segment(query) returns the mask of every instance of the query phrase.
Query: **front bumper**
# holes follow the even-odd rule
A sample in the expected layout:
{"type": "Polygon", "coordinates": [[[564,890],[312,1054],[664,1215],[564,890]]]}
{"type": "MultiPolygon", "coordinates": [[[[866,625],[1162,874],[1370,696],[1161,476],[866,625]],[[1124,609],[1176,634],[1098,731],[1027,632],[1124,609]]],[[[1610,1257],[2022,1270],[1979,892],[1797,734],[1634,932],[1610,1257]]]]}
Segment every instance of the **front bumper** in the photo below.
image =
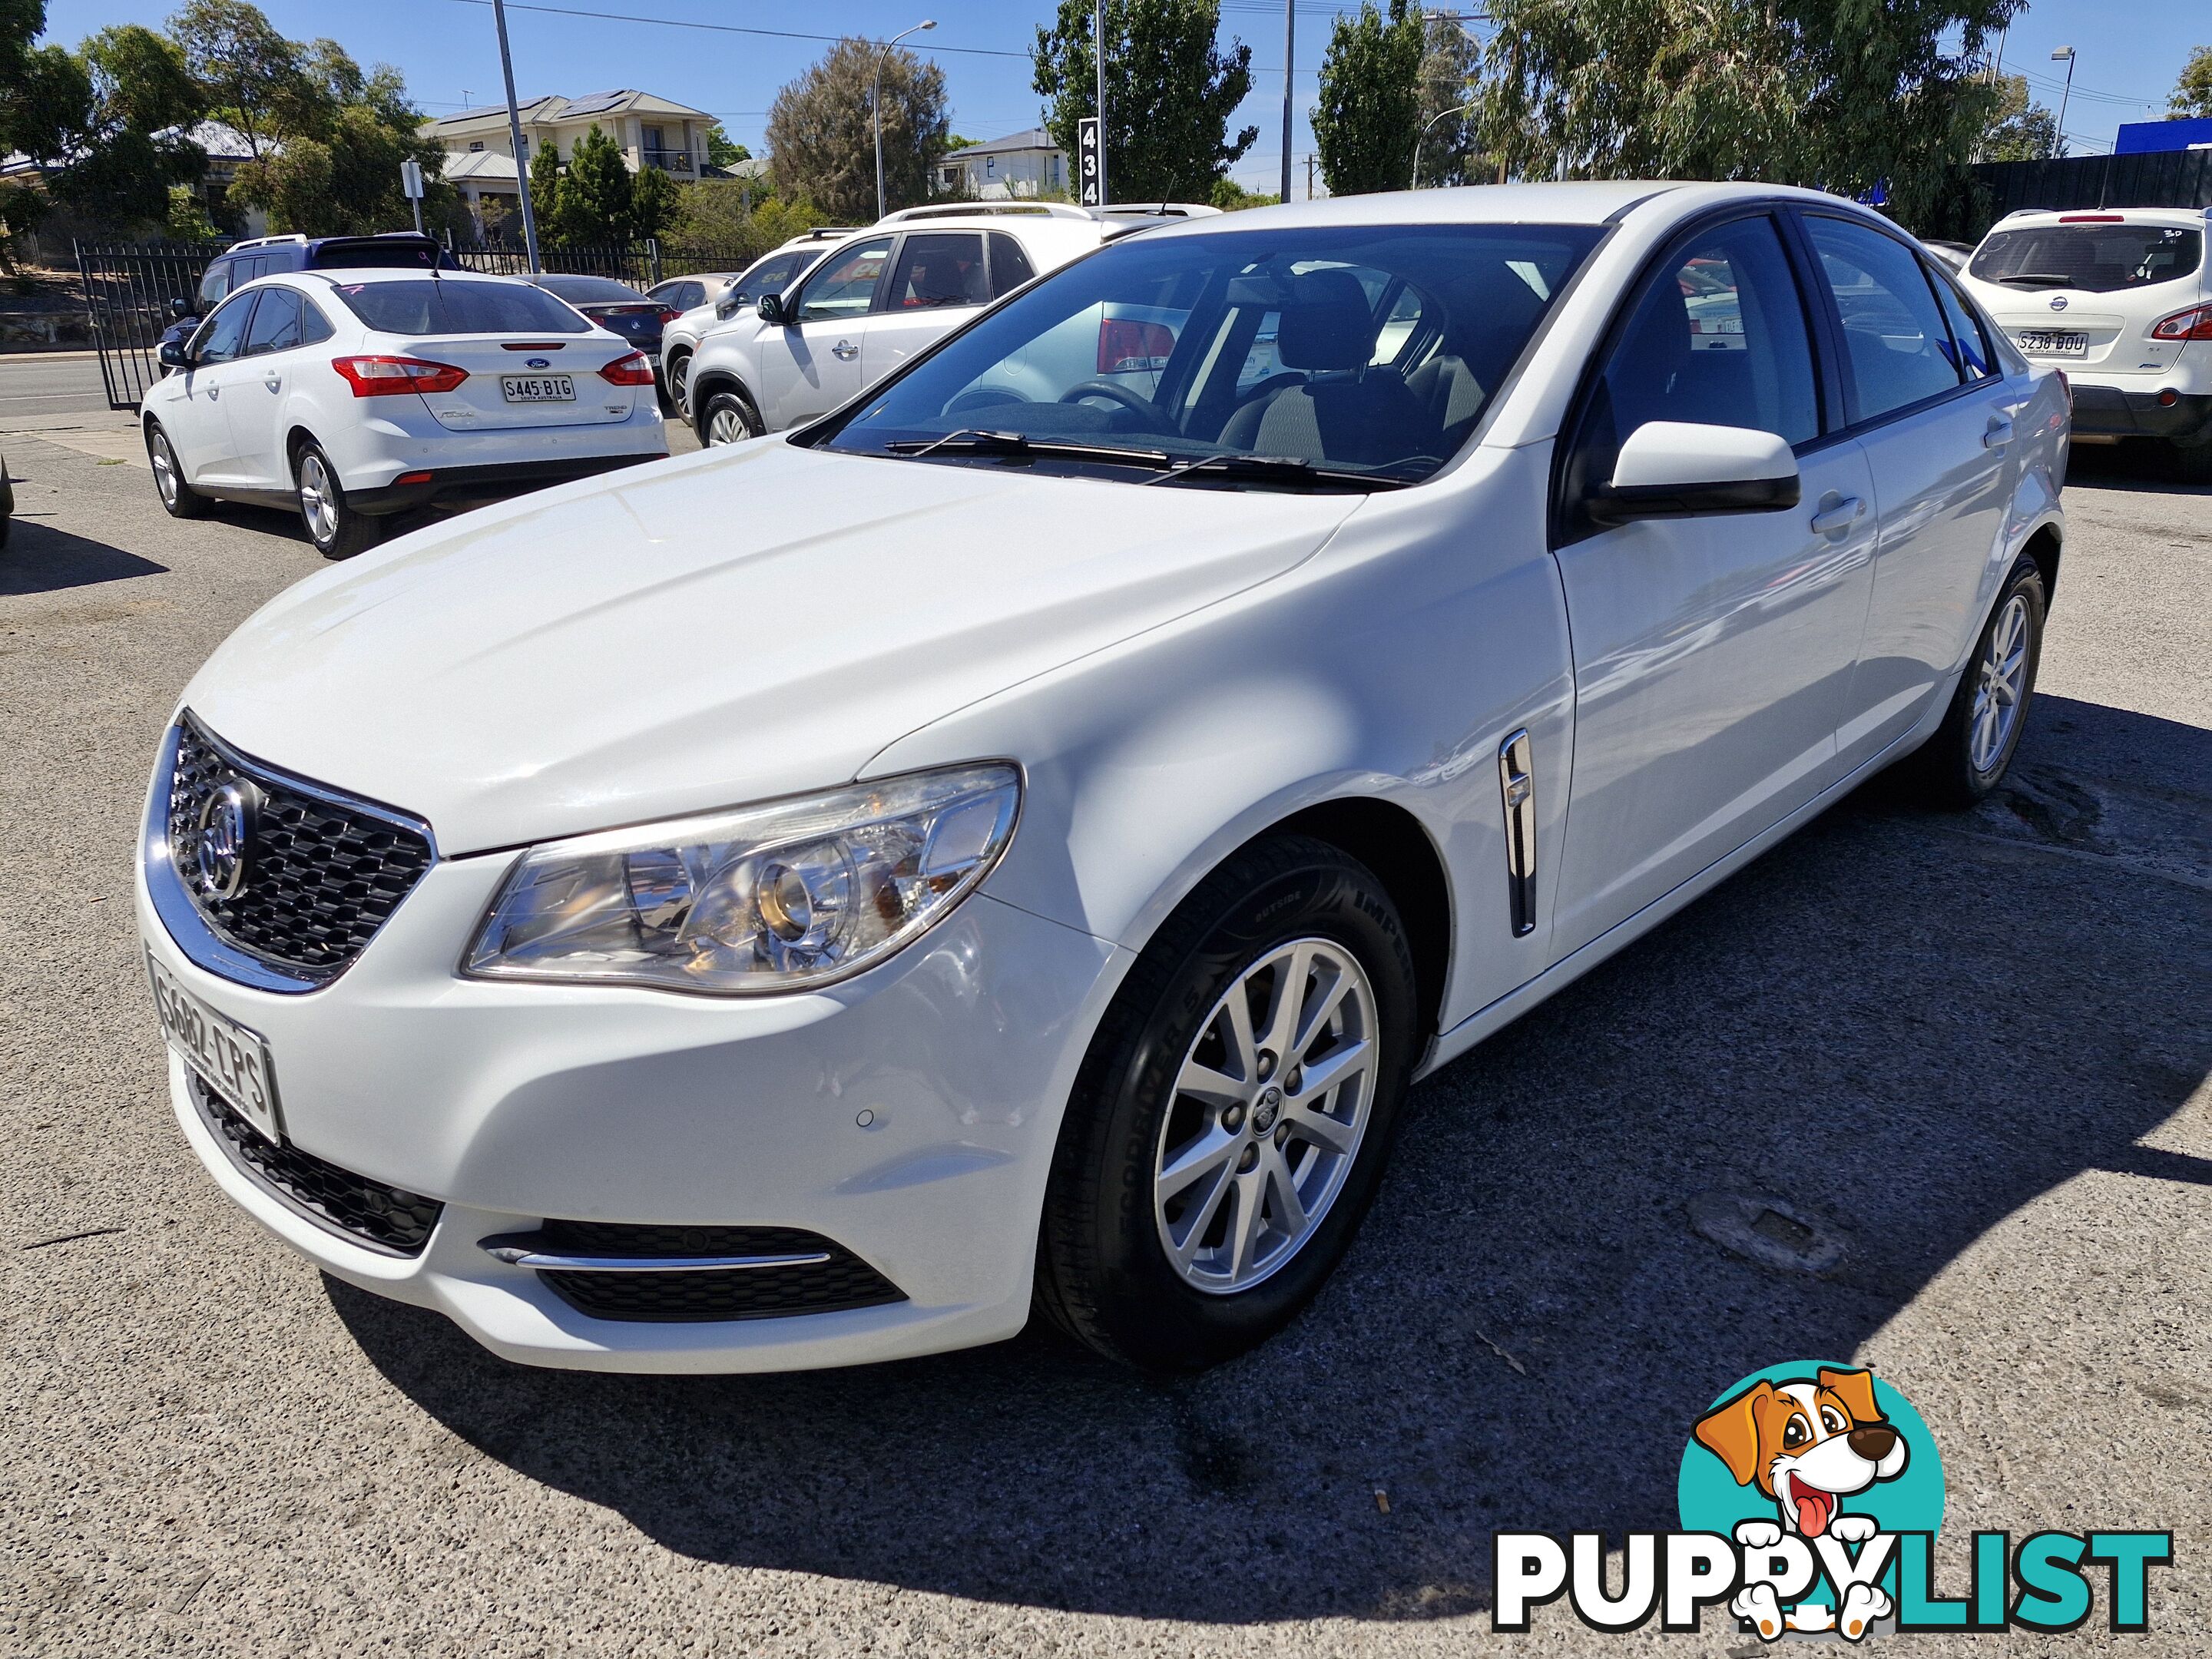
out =
{"type": "Polygon", "coordinates": [[[2193,437],[2212,428],[2212,394],[2175,393],[2171,402],[2165,402],[2157,391],[2140,392],[2073,380],[2071,386],[2073,405],[2072,427],[2075,433],[2099,435],[2142,436],[2168,439],[2193,437]]]}
{"type": "Polygon", "coordinates": [[[334,1275],[377,1293],[441,1311],[494,1352],[526,1364],[624,1371],[748,1371],[866,1363],[992,1341],[1018,1331],[1028,1313],[1035,1238],[1060,1110],[1115,972],[1120,948],[978,893],[899,957],[849,981],[807,994],[730,1000],[629,989],[468,981],[453,967],[514,855],[501,853],[435,863],[352,966],[323,988],[299,994],[258,989],[203,969],[179,947],[155,912],[141,859],[137,920],[148,948],[182,984],[268,1041],[289,1141],[317,1159],[444,1205],[419,1255],[394,1255],[317,1223],[248,1176],[205,1121],[182,1061],[171,1056],[170,1091],[181,1130],[218,1184],[265,1227],[334,1275]],[[800,1228],[834,1242],[890,1281],[904,1299],[872,1307],[714,1322],[635,1322],[582,1314],[530,1269],[493,1256],[482,1242],[555,1220],[800,1228]]]}

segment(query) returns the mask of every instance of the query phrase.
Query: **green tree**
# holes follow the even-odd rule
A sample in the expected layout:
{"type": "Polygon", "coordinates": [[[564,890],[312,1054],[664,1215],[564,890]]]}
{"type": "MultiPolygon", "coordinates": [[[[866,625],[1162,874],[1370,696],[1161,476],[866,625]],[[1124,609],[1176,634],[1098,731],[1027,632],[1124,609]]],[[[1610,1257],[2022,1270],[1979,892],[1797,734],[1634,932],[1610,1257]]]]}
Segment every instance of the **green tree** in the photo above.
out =
{"type": "Polygon", "coordinates": [[[665,170],[647,165],[633,179],[631,210],[627,239],[638,242],[668,235],[682,217],[681,187],[665,170]]]}
{"type": "MultiPolygon", "coordinates": [[[[103,222],[167,222],[170,185],[196,183],[204,168],[204,155],[178,131],[197,123],[203,110],[200,94],[174,45],[141,26],[125,25],[101,30],[73,53],[54,46],[30,51],[9,96],[12,139],[41,167],[46,195],[103,222]]],[[[11,198],[11,222],[37,214],[34,203],[11,198]]]]}
{"type": "Polygon", "coordinates": [[[183,49],[191,72],[203,88],[211,112],[246,137],[252,160],[259,161],[283,124],[284,114],[308,94],[301,47],[284,37],[251,0],[190,0],[168,22],[168,33],[183,49]]]}
{"type": "Polygon", "coordinates": [[[560,191],[562,172],[556,142],[548,141],[540,143],[531,155],[527,170],[528,186],[533,216],[541,238],[552,240],[560,210],[560,191]]]}
{"type": "Polygon", "coordinates": [[[1208,198],[1209,204],[1226,212],[1279,204],[1281,199],[1278,195],[1248,191],[1232,179],[1224,177],[1215,181],[1208,198]]]}
{"type": "Polygon", "coordinates": [[[2170,100],[2167,118],[2212,118],[2212,45],[2193,48],[2179,77],[2170,100]]]}
{"type": "Polygon", "coordinates": [[[2046,159],[2065,154],[2053,112],[2033,101],[2026,79],[2008,75],[1997,82],[1998,101],[1975,149],[1975,159],[1984,161],[2008,161],[2046,159]]]}
{"type": "MultiPolygon", "coordinates": [[[[1213,185],[1257,141],[1258,127],[1248,125],[1230,139],[1228,121],[1251,91],[1250,48],[1234,38],[1225,52],[1218,44],[1220,0],[1105,0],[1107,107],[1104,137],[1109,195],[1116,201],[1207,200],[1213,185]]],[[[1044,100],[1044,125],[1056,145],[1071,156],[1078,152],[1077,123],[1095,114],[1097,55],[1091,0],[1060,0],[1054,27],[1038,29],[1032,53],[1034,88],[1044,100]]]]}
{"type": "Polygon", "coordinates": [[[740,161],[750,159],[750,152],[744,144],[730,139],[721,124],[718,122],[710,125],[705,131],[708,165],[725,169],[740,161]]]}
{"type": "Polygon", "coordinates": [[[749,210],[742,181],[709,179],[679,187],[679,216],[671,227],[672,234],[728,249],[732,264],[743,265],[817,225],[830,222],[828,216],[809,201],[755,197],[749,210]]]}
{"type": "Polygon", "coordinates": [[[1319,70],[1320,98],[1310,114],[1324,180],[1331,196],[1405,189],[1410,181],[1419,124],[1419,83],[1425,49],[1423,16],[1405,0],[1389,0],[1387,15],[1370,0],[1364,0],[1358,14],[1337,18],[1319,70]]]}
{"type": "Polygon", "coordinates": [[[838,41],[819,62],[781,89],[770,109],[765,137],[782,193],[811,200],[840,222],[866,223],[876,217],[874,128],[871,112],[878,56],[882,56],[882,131],[886,204],[891,210],[927,199],[932,169],[948,147],[949,126],[945,87],[941,70],[902,48],[886,54],[872,41],[849,38],[838,41]]]}
{"type": "Polygon", "coordinates": [[[1967,158],[1999,96],[1979,70],[1988,42],[2025,0],[1494,0],[1490,11],[1498,30],[1484,52],[1480,133],[1486,145],[1521,177],[1661,177],[1765,179],[1818,185],[1846,195],[1886,187],[1891,211],[1911,222],[1938,200],[1952,167],[1967,158]]]}
{"type": "Polygon", "coordinates": [[[556,207],[549,226],[541,223],[541,233],[550,230],[552,240],[571,246],[605,246],[626,244],[629,239],[634,195],[633,179],[619,146],[595,124],[574,146],[556,196],[556,207]]]}
{"type": "Polygon", "coordinates": [[[1474,107],[1480,54],[1477,42],[1455,16],[1430,14],[1425,17],[1426,33],[1419,82],[1419,114],[1422,127],[1417,179],[1422,185],[1454,185],[1481,181],[1478,134],[1479,115],[1474,107]]]}

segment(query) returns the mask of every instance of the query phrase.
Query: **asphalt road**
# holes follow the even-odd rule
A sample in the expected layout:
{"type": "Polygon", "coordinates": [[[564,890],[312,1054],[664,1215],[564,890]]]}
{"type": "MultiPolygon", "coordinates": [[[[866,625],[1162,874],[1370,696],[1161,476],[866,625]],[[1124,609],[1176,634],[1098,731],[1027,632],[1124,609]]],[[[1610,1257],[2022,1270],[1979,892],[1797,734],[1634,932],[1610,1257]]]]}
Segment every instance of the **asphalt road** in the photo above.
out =
{"type": "Polygon", "coordinates": [[[95,354],[85,353],[0,355],[0,433],[34,429],[64,417],[108,413],[108,403],[95,354]]]}
{"type": "MultiPolygon", "coordinates": [[[[2179,1565],[2152,1576],[2152,1632],[2128,1651],[2199,1654],[2212,1621],[2212,498],[2106,466],[2074,480],[2065,570],[2016,781],[1972,816],[1929,817],[1866,790],[1631,950],[1421,1087],[1383,1194],[1345,1269],[1308,1316],[1260,1353],[1187,1383],[1141,1382],[1033,1332],[990,1350],[861,1370],[768,1378],[652,1380],[534,1372],[492,1360],[441,1320],[326,1281],[218,1196],[174,1129],[127,896],[131,836],[156,736],[185,677],[248,611],[321,564],[285,516],[236,509],[192,525],[162,517],[144,471],[12,436],[21,516],[0,579],[0,1652],[69,1654],[1579,1654],[1654,1642],[1715,1654],[1739,1642],[1711,1614],[1701,1638],[1593,1638],[1556,1607],[1525,1638],[1487,1629],[1491,1529],[1668,1528],[1687,1426],[1713,1394],[1755,1366],[1803,1357],[1872,1363],[1918,1405],[1947,1461],[1949,1507],[1938,1563],[1955,1590],[1971,1528],[2172,1528],[2179,1565]],[[1696,1232],[1690,1202],[1703,1193],[1779,1196],[1847,1246],[1824,1277],[1756,1266],[1696,1232]]],[[[1898,1638],[1913,1653],[2004,1653],[2006,1638],[1898,1638]]],[[[2116,1645],[2094,1628],[2035,1651],[2116,1645]]]]}

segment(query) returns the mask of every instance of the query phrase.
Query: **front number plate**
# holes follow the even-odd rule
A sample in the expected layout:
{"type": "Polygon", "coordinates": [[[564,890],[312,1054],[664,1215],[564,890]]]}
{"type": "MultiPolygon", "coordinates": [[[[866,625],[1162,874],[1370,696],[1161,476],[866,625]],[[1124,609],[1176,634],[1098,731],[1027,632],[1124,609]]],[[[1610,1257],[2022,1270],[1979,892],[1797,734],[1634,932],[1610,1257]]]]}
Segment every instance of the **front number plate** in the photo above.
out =
{"type": "Polygon", "coordinates": [[[576,401],[574,377],[565,374],[533,376],[507,375],[501,377],[502,397],[507,404],[565,403],[576,401]]]}
{"type": "Polygon", "coordinates": [[[2073,331],[2023,330],[2014,336],[2021,351],[2042,356],[2086,356],[2087,342],[2086,334],[2073,331]]]}
{"type": "Polygon", "coordinates": [[[272,1062],[265,1042],[257,1034],[216,1010],[177,982],[149,951],[146,960],[155,1006],[167,1043],[258,1131],[273,1143],[283,1143],[280,1110],[272,1062]]]}

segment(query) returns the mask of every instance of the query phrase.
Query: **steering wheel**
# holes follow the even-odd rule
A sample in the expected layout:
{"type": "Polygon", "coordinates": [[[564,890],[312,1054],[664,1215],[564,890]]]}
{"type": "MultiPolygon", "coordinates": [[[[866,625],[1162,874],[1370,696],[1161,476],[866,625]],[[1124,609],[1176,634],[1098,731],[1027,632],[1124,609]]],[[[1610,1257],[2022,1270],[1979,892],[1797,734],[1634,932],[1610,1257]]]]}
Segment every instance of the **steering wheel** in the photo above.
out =
{"type": "Polygon", "coordinates": [[[1093,379],[1069,387],[1057,400],[1062,404],[1073,404],[1095,396],[1115,403],[1139,416],[1152,431],[1164,435],[1174,435],[1174,428],[1166,416],[1150,399],[1124,386],[1102,379],[1093,379]]]}
{"type": "Polygon", "coordinates": [[[1010,388],[981,387],[963,392],[946,405],[945,412],[949,415],[987,408],[1029,403],[1034,401],[1010,388]]]}

